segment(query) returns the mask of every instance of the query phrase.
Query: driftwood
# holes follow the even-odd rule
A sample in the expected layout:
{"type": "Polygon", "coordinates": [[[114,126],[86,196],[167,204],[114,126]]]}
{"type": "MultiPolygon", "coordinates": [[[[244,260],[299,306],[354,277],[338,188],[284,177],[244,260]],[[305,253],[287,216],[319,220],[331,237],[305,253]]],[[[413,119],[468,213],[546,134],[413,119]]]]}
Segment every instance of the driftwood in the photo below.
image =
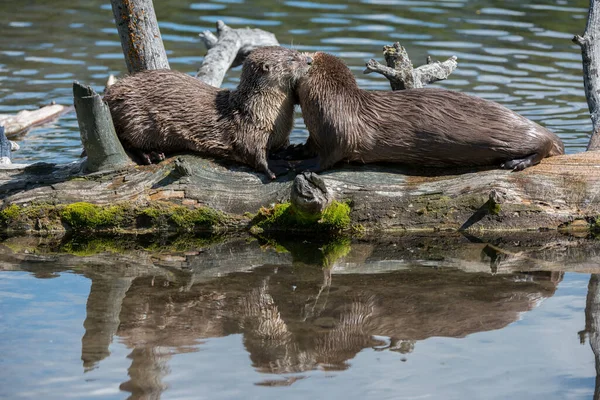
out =
{"type": "Polygon", "coordinates": [[[384,46],[383,51],[387,66],[385,66],[372,59],[366,64],[365,75],[374,72],[379,73],[386,77],[390,82],[392,90],[401,90],[417,88],[422,88],[429,84],[437,81],[446,79],[457,68],[457,57],[453,56],[444,62],[434,61],[429,57],[427,59],[427,64],[414,69],[405,49],[397,42],[390,46],[384,46]]]}
{"type": "MultiPolygon", "coordinates": [[[[372,230],[520,230],[557,229],[578,220],[593,222],[600,213],[600,157],[596,151],[550,158],[539,165],[518,173],[503,170],[469,171],[439,171],[413,170],[401,167],[350,166],[320,175],[326,187],[339,201],[351,201],[351,223],[372,230]]],[[[34,166],[3,171],[0,175],[0,200],[4,207],[11,204],[24,205],[39,203],[66,204],[81,200],[106,205],[122,202],[147,203],[158,200],[191,206],[205,206],[241,217],[245,213],[256,213],[261,207],[289,200],[294,176],[282,177],[266,184],[262,176],[235,165],[226,166],[193,156],[180,156],[154,166],[138,166],[120,171],[89,175],[81,174],[77,165],[57,166],[34,166]]],[[[318,193],[323,193],[322,187],[317,187],[318,193]]]]}
{"type": "Polygon", "coordinates": [[[276,46],[280,44],[272,33],[257,29],[233,29],[229,27],[221,21],[217,21],[217,37],[209,31],[204,32],[199,35],[208,50],[203,62],[196,74],[196,77],[206,83],[216,87],[220,87],[225,75],[229,68],[241,65],[246,56],[254,49],[261,46],[276,46]]]}
{"type": "Polygon", "coordinates": [[[4,126],[6,136],[9,138],[22,134],[31,128],[48,122],[73,109],[72,107],[55,104],[51,104],[35,110],[24,110],[14,115],[0,114],[0,126],[4,126]]]}
{"type": "Polygon", "coordinates": [[[593,126],[593,131],[588,145],[587,150],[600,150],[600,48],[600,37],[597,36],[600,31],[600,0],[590,0],[590,4],[587,25],[583,36],[576,35],[572,40],[581,46],[582,55],[584,82],[584,86],[591,117],[593,126]]]}
{"type": "Polygon", "coordinates": [[[11,142],[7,138],[5,134],[5,128],[0,125],[0,165],[5,164],[12,164],[12,157],[11,153],[12,149],[11,142]]]}

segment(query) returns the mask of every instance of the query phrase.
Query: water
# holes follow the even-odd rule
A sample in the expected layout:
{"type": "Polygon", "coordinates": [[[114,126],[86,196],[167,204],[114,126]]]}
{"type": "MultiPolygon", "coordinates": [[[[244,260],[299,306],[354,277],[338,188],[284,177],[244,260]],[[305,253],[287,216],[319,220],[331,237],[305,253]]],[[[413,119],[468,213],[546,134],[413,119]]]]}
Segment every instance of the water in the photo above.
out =
{"type": "Polygon", "coordinates": [[[58,238],[12,237],[0,243],[0,398],[109,398],[171,398],[230,399],[243,398],[454,399],[538,399],[591,398],[594,393],[600,361],[600,341],[597,329],[600,318],[600,275],[595,274],[600,253],[600,241],[542,233],[534,240],[525,235],[496,238],[467,238],[459,236],[401,236],[364,240],[272,239],[180,237],[58,238]]]}
{"type": "MultiPolygon", "coordinates": [[[[538,233],[534,236],[488,238],[424,236],[332,241],[235,238],[160,237],[116,238],[0,238],[0,398],[128,398],[227,399],[233,398],[530,399],[598,398],[596,369],[600,367],[598,241],[538,233]]],[[[305,51],[325,50],[344,58],[365,89],[389,90],[386,79],[361,73],[369,58],[381,59],[381,46],[400,40],[416,65],[429,54],[440,60],[457,54],[460,66],[448,80],[435,85],[476,94],[499,102],[558,132],[570,153],[584,150],[591,127],[583,91],[580,51],[569,39],[584,30],[588,1],[458,1],[367,0],[360,2],[251,1],[229,0],[197,3],[175,0],[154,2],[172,68],[193,74],[205,53],[196,35],[221,19],[233,27],[255,26],[274,32],[281,43],[305,51]]],[[[108,1],[0,1],[0,5],[0,114],[35,108],[51,101],[70,105],[73,79],[102,90],[108,74],[123,74],[125,67],[108,1]]],[[[77,159],[82,149],[74,113],[20,137],[21,150],[15,154],[15,162],[67,162],[77,159]]],[[[308,136],[299,113],[292,140],[299,143],[308,136]]],[[[239,70],[230,71],[223,85],[233,88],[238,82],[239,70]]]]}
{"type": "MultiPolygon", "coordinates": [[[[414,63],[421,64],[428,54],[441,60],[455,54],[459,59],[459,68],[440,86],[471,93],[497,101],[550,128],[563,138],[568,153],[582,151],[586,146],[591,125],[583,91],[580,49],[569,40],[584,30],[589,0],[515,1],[460,1],[368,0],[347,2],[265,1],[226,0],[196,3],[191,0],[156,1],[156,12],[172,68],[191,73],[198,69],[205,51],[196,36],[205,29],[214,30],[215,22],[220,19],[233,27],[258,27],[275,33],[281,44],[308,51],[327,51],[342,57],[353,70],[362,88],[388,90],[390,86],[383,77],[362,74],[365,62],[372,57],[382,61],[381,47],[398,40],[406,47],[414,63]]],[[[0,14],[6,16],[0,22],[0,114],[35,108],[51,101],[71,105],[71,82],[78,79],[101,91],[109,74],[124,74],[125,65],[108,0],[90,0],[83,2],[25,0],[17,7],[10,1],[0,1],[0,14]]],[[[51,161],[66,162],[76,160],[82,152],[75,114],[71,113],[52,124],[36,129],[19,139],[23,149],[15,154],[15,162],[51,161]]],[[[291,141],[297,143],[305,140],[307,133],[299,113],[291,141]]],[[[238,83],[239,71],[230,71],[224,83],[227,88],[238,83]]]]}

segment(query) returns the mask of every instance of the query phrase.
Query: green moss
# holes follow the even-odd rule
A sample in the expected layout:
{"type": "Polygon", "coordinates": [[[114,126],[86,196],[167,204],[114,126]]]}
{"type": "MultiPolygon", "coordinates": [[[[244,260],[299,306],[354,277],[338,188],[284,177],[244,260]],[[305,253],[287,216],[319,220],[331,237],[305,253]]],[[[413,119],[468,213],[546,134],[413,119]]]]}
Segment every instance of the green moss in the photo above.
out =
{"type": "Polygon", "coordinates": [[[160,204],[145,208],[140,212],[150,218],[154,224],[161,225],[171,225],[180,229],[190,230],[197,227],[211,227],[219,224],[224,221],[225,217],[222,213],[206,208],[190,209],[184,206],[160,204]]]}
{"type": "Polygon", "coordinates": [[[500,204],[490,201],[488,203],[488,209],[489,213],[493,215],[497,215],[501,212],[501,208],[500,204]]]}
{"type": "Polygon", "coordinates": [[[366,228],[361,224],[353,224],[351,228],[353,235],[360,236],[364,235],[366,232],[366,228]]]}
{"type": "Polygon", "coordinates": [[[13,204],[0,211],[0,220],[3,222],[7,222],[15,219],[19,217],[21,213],[22,209],[20,206],[13,204]]]}
{"type": "Polygon", "coordinates": [[[272,208],[261,208],[254,218],[252,222],[254,226],[250,229],[257,231],[261,229],[290,230],[338,230],[347,229],[350,224],[350,208],[349,204],[335,201],[321,213],[313,214],[305,213],[297,209],[290,203],[285,203],[277,204],[272,208]]]}
{"type": "Polygon", "coordinates": [[[99,206],[89,203],[79,202],[68,205],[61,211],[60,215],[62,220],[74,228],[82,228],[93,229],[101,227],[109,227],[118,228],[123,220],[125,212],[124,207],[115,205],[106,207],[99,206]]]}
{"type": "Polygon", "coordinates": [[[86,202],[78,202],[67,205],[35,204],[23,207],[15,205],[11,205],[0,211],[0,228],[18,231],[66,230],[70,228],[75,231],[101,231],[152,230],[182,230],[189,231],[197,229],[202,230],[220,225],[225,225],[229,220],[225,214],[206,208],[197,208],[191,209],[183,206],[160,202],[155,202],[145,206],[137,206],[127,203],[104,206],[97,205],[86,202]]]}
{"type": "Polygon", "coordinates": [[[335,229],[343,229],[347,228],[350,224],[350,206],[346,203],[334,202],[324,210],[321,220],[319,222],[335,229]]]}

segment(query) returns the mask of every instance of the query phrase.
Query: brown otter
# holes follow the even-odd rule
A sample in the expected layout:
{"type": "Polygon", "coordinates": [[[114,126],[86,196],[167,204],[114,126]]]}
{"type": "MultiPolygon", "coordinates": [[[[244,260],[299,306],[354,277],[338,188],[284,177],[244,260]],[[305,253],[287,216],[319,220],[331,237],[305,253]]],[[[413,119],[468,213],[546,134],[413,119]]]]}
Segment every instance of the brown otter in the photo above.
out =
{"type": "Polygon", "coordinates": [[[295,91],[297,79],[307,72],[311,59],[296,51],[282,47],[262,47],[253,51],[244,62],[239,86],[234,90],[215,88],[183,73],[171,70],[154,70],[141,72],[122,79],[108,88],[104,98],[109,106],[117,134],[126,149],[142,152],[147,163],[151,161],[147,153],[169,153],[192,151],[245,163],[267,174],[272,180],[275,176],[267,164],[267,151],[287,145],[293,122],[294,105],[298,102],[295,91]]]}
{"type": "Polygon", "coordinates": [[[310,71],[299,81],[298,92],[304,120],[309,132],[309,142],[319,156],[318,165],[313,170],[324,170],[343,160],[367,163],[380,162],[397,162],[411,165],[440,167],[447,166],[471,166],[498,165],[506,169],[520,170],[540,162],[542,158],[564,153],[564,147],[560,139],[550,131],[497,103],[461,93],[442,89],[417,89],[398,91],[371,91],[361,90],[349,68],[338,58],[329,54],[319,52],[314,54],[310,71]]]}

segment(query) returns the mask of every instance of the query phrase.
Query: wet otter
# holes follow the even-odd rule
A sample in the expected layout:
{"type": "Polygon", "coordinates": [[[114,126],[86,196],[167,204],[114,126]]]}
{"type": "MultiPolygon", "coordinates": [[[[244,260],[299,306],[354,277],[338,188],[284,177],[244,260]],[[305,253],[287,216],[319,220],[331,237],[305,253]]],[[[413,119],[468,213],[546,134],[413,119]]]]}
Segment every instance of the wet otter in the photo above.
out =
{"type": "Polygon", "coordinates": [[[497,165],[507,169],[520,170],[540,162],[542,158],[564,153],[564,146],[558,137],[550,131],[497,103],[460,93],[441,89],[417,89],[398,91],[371,91],[361,90],[349,68],[338,57],[320,52],[314,54],[310,71],[299,81],[298,92],[304,120],[309,132],[309,142],[319,156],[318,164],[312,170],[324,170],[343,160],[367,163],[380,162],[395,162],[419,166],[470,166],[497,165]]]}
{"type": "Polygon", "coordinates": [[[272,179],[276,177],[267,164],[267,151],[287,145],[293,122],[294,105],[298,103],[295,91],[297,79],[307,72],[311,60],[296,51],[281,47],[262,47],[253,51],[244,62],[239,86],[234,90],[218,89],[187,75],[173,70],[160,70],[144,71],[122,79],[108,88],[104,98],[109,106],[118,136],[126,149],[143,152],[145,162],[150,163],[149,153],[170,153],[191,151],[245,163],[267,174],[272,179]]]}

